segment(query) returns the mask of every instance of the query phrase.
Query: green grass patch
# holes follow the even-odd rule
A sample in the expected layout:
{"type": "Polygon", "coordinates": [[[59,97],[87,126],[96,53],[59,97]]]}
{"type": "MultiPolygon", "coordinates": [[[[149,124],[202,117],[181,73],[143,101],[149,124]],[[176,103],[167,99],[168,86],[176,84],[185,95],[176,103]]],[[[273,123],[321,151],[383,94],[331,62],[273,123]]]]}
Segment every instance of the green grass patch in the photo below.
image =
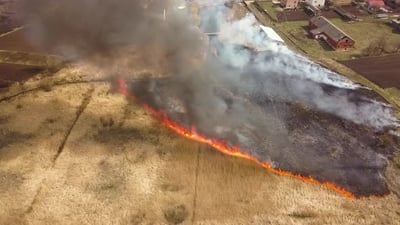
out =
{"type": "MultiPolygon", "coordinates": [[[[262,18],[259,18],[264,25],[271,26],[285,41],[288,46],[294,50],[299,50],[313,60],[337,72],[346,76],[353,81],[360,83],[372,89],[383,97],[400,111],[400,91],[397,89],[383,89],[374,83],[352,70],[338,62],[347,60],[364,55],[365,50],[370,44],[379,40],[383,37],[392,45],[400,44],[400,39],[398,35],[392,32],[393,28],[389,25],[387,20],[380,20],[376,19],[371,16],[362,17],[360,22],[349,23],[344,21],[339,18],[331,19],[333,23],[356,40],[356,48],[346,51],[340,50],[336,51],[330,48],[326,43],[310,38],[309,34],[308,21],[292,21],[280,23],[276,23],[269,20],[266,15],[262,15],[262,18]]],[[[266,9],[270,11],[276,12],[271,1],[257,2],[266,9]]],[[[259,8],[255,13],[259,14],[259,8]]]]}
{"type": "Polygon", "coordinates": [[[350,23],[345,22],[338,18],[331,20],[333,23],[349,35],[356,40],[356,48],[346,51],[330,49],[324,42],[313,39],[309,37],[308,28],[308,21],[293,21],[274,24],[273,28],[285,39],[288,45],[295,49],[299,49],[315,61],[320,63],[335,71],[348,77],[354,81],[369,87],[382,96],[399,109],[400,109],[400,91],[397,89],[383,89],[359,74],[336,61],[348,60],[354,57],[358,57],[363,55],[366,48],[372,43],[381,39],[384,34],[387,43],[391,43],[393,45],[400,44],[400,40],[397,34],[392,33],[392,28],[383,21],[369,17],[365,17],[362,22],[350,23]]]}
{"type": "Polygon", "coordinates": [[[278,14],[277,10],[272,2],[273,1],[257,1],[257,4],[268,13],[269,16],[276,21],[277,21],[277,12],[278,14]]]}
{"type": "Polygon", "coordinates": [[[366,56],[368,52],[368,48],[375,43],[379,43],[383,38],[385,43],[383,53],[393,53],[400,50],[400,39],[398,34],[393,33],[393,28],[384,20],[380,20],[369,17],[364,17],[362,22],[347,23],[339,18],[330,19],[330,21],[350,36],[356,41],[355,48],[346,51],[340,50],[335,51],[321,41],[310,39],[308,35],[308,21],[300,21],[288,22],[276,24],[277,28],[283,32],[299,47],[305,52],[315,57],[327,57],[339,61],[348,60],[356,57],[366,56]]]}

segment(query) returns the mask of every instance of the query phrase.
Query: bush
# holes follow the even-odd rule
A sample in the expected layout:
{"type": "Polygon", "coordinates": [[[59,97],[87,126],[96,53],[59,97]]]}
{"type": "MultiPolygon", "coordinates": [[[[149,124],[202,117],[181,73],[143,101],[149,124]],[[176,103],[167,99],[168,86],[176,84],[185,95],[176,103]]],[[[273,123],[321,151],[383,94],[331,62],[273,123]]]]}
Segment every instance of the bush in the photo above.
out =
{"type": "Polygon", "coordinates": [[[183,222],[188,216],[189,213],[184,205],[179,205],[174,207],[166,209],[164,212],[164,216],[167,221],[172,224],[179,224],[183,222]]]}

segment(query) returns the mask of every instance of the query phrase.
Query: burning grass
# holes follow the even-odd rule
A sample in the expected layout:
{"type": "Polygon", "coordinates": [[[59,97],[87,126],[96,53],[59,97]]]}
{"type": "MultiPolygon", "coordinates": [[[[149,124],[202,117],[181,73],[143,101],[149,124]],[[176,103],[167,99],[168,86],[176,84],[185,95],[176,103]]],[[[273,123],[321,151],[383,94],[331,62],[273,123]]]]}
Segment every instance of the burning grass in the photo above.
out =
{"type": "MultiPolygon", "coordinates": [[[[310,176],[305,176],[298,173],[294,173],[281,169],[277,168],[270,163],[269,162],[261,161],[247,151],[243,151],[240,147],[232,146],[226,142],[215,139],[209,138],[204,135],[200,134],[194,129],[190,130],[172,121],[165,112],[159,111],[156,110],[147,105],[145,105],[146,110],[163,122],[166,126],[173,130],[177,133],[187,138],[201,143],[206,144],[212,147],[216,150],[227,155],[233,156],[246,159],[251,161],[276,174],[290,177],[295,178],[301,180],[305,182],[316,184],[332,189],[342,194],[347,197],[352,198],[358,198],[364,196],[356,193],[356,195],[350,191],[334,183],[325,181],[325,182],[316,179],[310,176]]],[[[136,99],[127,91],[126,86],[126,80],[120,80],[120,92],[125,95],[132,99],[136,99]]]]}
{"type": "MultiPolygon", "coordinates": [[[[47,165],[59,143],[46,136],[30,143],[7,147],[1,150],[17,151],[21,147],[33,153],[25,157],[21,153],[10,163],[17,164],[11,168],[2,161],[0,170],[7,174],[0,176],[15,185],[23,184],[0,192],[0,224],[23,224],[27,223],[40,224],[78,224],[84,221],[88,224],[168,224],[163,212],[183,204],[189,214],[183,223],[190,223],[192,212],[196,214],[192,224],[277,224],[304,223],[327,224],[357,224],[360,220],[370,224],[396,224],[399,210],[398,199],[394,195],[378,200],[363,200],[353,201],[317,185],[311,185],[269,173],[250,161],[224,155],[208,147],[189,140],[168,130],[136,104],[130,104],[120,95],[102,95],[100,91],[96,91],[93,100],[83,114],[66,145],[66,150],[59,160],[55,168],[39,169],[47,165]],[[104,128],[99,118],[109,118],[111,114],[116,128],[122,121],[126,129],[133,128],[149,130],[153,127],[160,130],[160,144],[155,145],[144,141],[121,137],[115,137],[115,143],[125,142],[124,146],[99,143],[92,137],[104,128]],[[29,214],[23,214],[39,187],[38,181],[43,180],[41,190],[36,199],[36,203],[29,214]],[[147,158],[139,163],[133,163],[140,151],[146,152],[147,158]],[[193,205],[196,171],[198,175],[197,192],[197,204],[193,205]],[[143,185],[154,176],[159,177],[153,182],[154,187],[143,185]],[[309,210],[315,213],[316,217],[309,217],[309,210]],[[117,150],[122,147],[126,148],[125,153],[117,150]],[[163,151],[163,156],[158,155],[157,150],[163,151]]],[[[13,120],[37,119],[55,122],[37,131],[41,137],[45,133],[55,132],[70,125],[74,115],[70,104],[60,108],[52,108],[45,105],[37,108],[33,107],[43,95],[58,99],[73,99],[77,108],[81,101],[82,86],[73,84],[60,88],[55,88],[51,94],[39,91],[38,96],[24,95],[11,104],[3,101],[1,107],[12,112],[13,120]],[[28,102],[22,110],[30,110],[29,116],[20,113],[14,106],[28,102]],[[44,117],[43,109],[52,114],[44,117]],[[54,119],[61,115],[64,119],[54,119]]],[[[3,116],[3,128],[13,125],[3,116]]],[[[96,84],[96,90],[107,89],[102,85],[96,84]]],[[[26,130],[22,125],[16,132],[26,130]]],[[[48,104],[54,101],[45,99],[48,104]]]]}

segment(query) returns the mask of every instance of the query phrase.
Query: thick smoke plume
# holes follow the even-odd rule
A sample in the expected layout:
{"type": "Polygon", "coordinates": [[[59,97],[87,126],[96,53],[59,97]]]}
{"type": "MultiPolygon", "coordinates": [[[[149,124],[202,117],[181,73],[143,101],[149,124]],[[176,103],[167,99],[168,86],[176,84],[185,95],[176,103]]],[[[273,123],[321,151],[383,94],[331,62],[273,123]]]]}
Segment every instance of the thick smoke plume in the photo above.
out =
{"type": "Polygon", "coordinates": [[[104,66],[112,67],[118,57],[118,50],[127,52],[128,47],[131,54],[136,54],[137,58],[133,58],[131,63],[136,63],[135,60],[150,67],[162,65],[172,70],[185,70],[195,66],[193,56],[199,58],[203,57],[206,41],[199,31],[183,14],[176,13],[170,7],[172,3],[162,0],[147,1],[127,0],[112,1],[108,0],[62,0],[58,1],[46,0],[22,0],[20,7],[20,14],[29,26],[27,32],[30,40],[39,47],[43,48],[72,60],[96,56],[105,60],[100,63],[104,66]]]}
{"type": "MultiPolygon", "coordinates": [[[[152,72],[173,75],[174,83],[171,87],[171,91],[183,97],[197,122],[212,124],[216,121],[220,121],[229,106],[215,91],[220,85],[229,90],[271,101],[284,101],[302,104],[314,109],[337,115],[345,119],[379,128],[392,125],[398,121],[393,117],[391,108],[367,99],[355,101],[347,90],[354,90],[360,86],[335,73],[328,70],[291,51],[286,47],[271,40],[261,32],[253,16],[248,16],[236,21],[228,21],[226,15],[228,8],[223,5],[224,1],[210,1],[200,0],[191,2],[200,5],[214,5],[210,8],[202,8],[199,13],[202,29],[216,29],[220,37],[209,40],[197,27],[188,12],[189,8],[178,10],[176,1],[150,0],[145,1],[127,0],[112,1],[108,0],[24,0],[20,6],[21,14],[28,24],[28,35],[31,41],[40,47],[44,48],[73,60],[92,57],[98,59],[98,65],[114,75],[125,76],[142,72],[141,66],[152,72]],[[243,47],[249,44],[267,49],[267,51],[258,53],[243,47]],[[325,85],[343,89],[330,92],[324,90],[325,85]],[[215,48],[218,56],[213,56],[213,49],[215,48]],[[121,69],[121,62],[127,62],[122,65],[127,69],[121,69]]],[[[246,108],[237,109],[237,118],[230,124],[246,123],[246,108]]],[[[285,115],[285,111],[277,114],[285,115]]]]}

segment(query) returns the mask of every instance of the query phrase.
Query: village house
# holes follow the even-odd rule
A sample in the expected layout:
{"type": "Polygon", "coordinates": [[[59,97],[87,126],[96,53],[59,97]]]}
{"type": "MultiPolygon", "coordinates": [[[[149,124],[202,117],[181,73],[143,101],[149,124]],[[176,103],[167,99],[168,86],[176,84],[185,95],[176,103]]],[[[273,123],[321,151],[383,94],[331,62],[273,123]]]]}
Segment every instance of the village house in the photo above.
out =
{"type": "Polygon", "coordinates": [[[310,32],[315,39],[322,39],[330,46],[334,49],[346,49],[354,47],[355,41],[349,36],[323,16],[318,16],[310,19],[309,24],[310,32]]]}
{"type": "Polygon", "coordinates": [[[323,8],[325,5],[325,0],[305,0],[306,4],[310,5],[317,8],[323,8]]]}
{"type": "Polygon", "coordinates": [[[299,0],[281,0],[280,2],[281,6],[285,9],[297,9],[299,2],[299,0]]]}

